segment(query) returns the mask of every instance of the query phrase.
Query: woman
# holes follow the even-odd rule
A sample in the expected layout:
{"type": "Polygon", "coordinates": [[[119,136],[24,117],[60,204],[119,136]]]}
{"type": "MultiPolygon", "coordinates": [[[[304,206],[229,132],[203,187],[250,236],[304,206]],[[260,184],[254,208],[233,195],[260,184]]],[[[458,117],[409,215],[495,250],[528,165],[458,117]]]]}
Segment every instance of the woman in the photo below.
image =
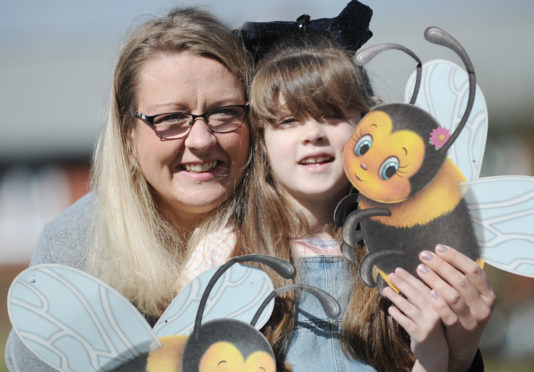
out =
{"type": "MultiPolygon", "coordinates": [[[[194,9],[181,9],[149,21],[137,28],[122,48],[115,70],[108,122],[101,136],[94,156],[91,191],[45,228],[30,264],[59,263],[85,270],[115,287],[139,309],[151,324],[159,317],[181,286],[180,273],[199,238],[206,232],[237,223],[239,198],[243,193],[233,191],[245,187],[250,146],[250,134],[246,118],[249,65],[242,45],[227,28],[207,13],[194,9]]],[[[50,369],[34,357],[11,331],[6,348],[6,364],[11,371],[45,371],[50,369]]]]}

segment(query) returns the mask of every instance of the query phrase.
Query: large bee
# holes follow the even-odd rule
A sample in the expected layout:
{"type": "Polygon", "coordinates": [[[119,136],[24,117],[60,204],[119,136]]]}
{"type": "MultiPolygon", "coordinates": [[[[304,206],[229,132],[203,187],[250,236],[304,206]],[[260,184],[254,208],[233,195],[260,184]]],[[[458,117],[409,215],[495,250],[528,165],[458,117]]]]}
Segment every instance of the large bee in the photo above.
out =
{"type": "Polygon", "coordinates": [[[337,223],[343,226],[342,253],[350,259],[355,260],[354,250],[358,243],[363,240],[368,252],[360,263],[360,276],[366,285],[373,287],[379,282],[379,287],[385,285],[386,275],[399,266],[414,274],[419,261],[418,254],[423,250],[431,249],[439,243],[454,247],[471,258],[477,260],[480,256],[480,250],[460,183],[467,181],[459,169],[447,156],[447,152],[467,122],[474,101],[476,88],[475,73],[469,57],[462,46],[448,33],[436,27],[430,27],[425,32],[425,38],[430,42],[448,47],[457,53],[465,65],[469,78],[469,97],[463,116],[452,135],[427,112],[414,105],[419,88],[421,75],[421,60],[412,52],[399,44],[382,44],[362,50],[356,56],[356,62],[362,66],[384,50],[397,49],[405,52],[418,61],[415,89],[409,104],[397,103],[379,105],[366,114],[358,124],[345,149],[344,166],[346,175],[359,192],[343,199],[337,206],[334,217],[337,223]],[[373,272],[375,266],[380,274],[377,279],[373,272]],[[357,200],[359,209],[352,211],[357,200]]]}

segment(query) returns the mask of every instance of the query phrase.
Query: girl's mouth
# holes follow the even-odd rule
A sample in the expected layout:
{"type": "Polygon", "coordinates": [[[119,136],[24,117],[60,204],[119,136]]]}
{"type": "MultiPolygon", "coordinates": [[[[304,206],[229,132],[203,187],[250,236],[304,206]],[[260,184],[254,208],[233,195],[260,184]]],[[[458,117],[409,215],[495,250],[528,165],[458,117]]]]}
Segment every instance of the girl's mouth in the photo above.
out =
{"type": "Polygon", "coordinates": [[[332,162],[334,158],[330,156],[324,155],[320,156],[312,157],[308,157],[304,159],[299,162],[300,165],[319,165],[327,163],[332,162]]]}

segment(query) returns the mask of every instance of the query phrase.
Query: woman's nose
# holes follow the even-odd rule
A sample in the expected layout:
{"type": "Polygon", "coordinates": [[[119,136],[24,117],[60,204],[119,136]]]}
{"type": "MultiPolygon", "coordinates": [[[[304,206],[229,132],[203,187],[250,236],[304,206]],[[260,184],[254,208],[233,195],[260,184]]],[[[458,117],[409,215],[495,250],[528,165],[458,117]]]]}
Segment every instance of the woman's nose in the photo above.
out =
{"type": "Polygon", "coordinates": [[[204,151],[215,144],[217,140],[214,134],[210,130],[203,118],[196,118],[192,124],[190,131],[184,141],[185,146],[193,150],[200,151],[204,151]]]}

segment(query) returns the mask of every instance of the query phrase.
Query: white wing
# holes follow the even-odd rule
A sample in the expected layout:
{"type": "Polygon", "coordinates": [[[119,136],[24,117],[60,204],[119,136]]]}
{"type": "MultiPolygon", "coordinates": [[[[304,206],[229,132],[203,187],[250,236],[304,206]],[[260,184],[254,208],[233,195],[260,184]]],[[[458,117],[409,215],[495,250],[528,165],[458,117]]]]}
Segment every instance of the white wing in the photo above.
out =
{"type": "MultiPolygon", "coordinates": [[[[469,181],[469,193],[473,195],[473,199],[467,198],[473,222],[479,236],[485,262],[503,270],[525,276],[534,277],[534,178],[525,176],[479,177],[487,134],[488,116],[484,96],[477,85],[475,101],[465,128],[451,148],[448,155],[459,167],[469,181]]],[[[422,86],[415,104],[434,116],[440,124],[452,132],[462,117],[467,100],[469,85],[467,73],[461,68],[450,61],[438,59],[423,63],[422,86]]],[[[405,89],[406,102],[411,97],[415,80],[415,72],[410,76],[405,89]]]]}
{"type": "MultiPolygon", "coordinates": [[[[259,306],[273,290],[273,285],[268,275],[261,269],[246,265],[234,264],[220,277],[211,292],[202,319],[203,323],[210,320],[220,318],[233,318],[250,323],[259,306]]],[[[188,284],[171,303],[154,327],[154,331],[158,337],[175,334],[188,334],[192,332],[199,303],[206,286],[218,267],[204,272],[188,284]]],[[[263,312],[255,327],[259,329],[265,324],[271,315],[274,304],[274,299],[263,312]]]]}
{"type": "Polygon", "coordinates": [[[114,368],[129,360],[159,347],[160,343],[155,337],[149,325],[135,307],[119,293],[108,285],[86,273],[70,267],[53,264],[43,264],[31,267],[20,273],[11,284],[8,294],[8,314],[14,330],[23,343],[42,360],[49,365],[61,371],[91,371],[114,368]]]}
{"type": "MultiPolygon", "coordinates": [[[[457,65],[447,60],[437,59],[423,63],[421,87],[415,104],[431,114],[442,126],[447,128],[452,133],[463,115],[467,101],[469,90],[469,82],[467,73],[457,65]]],[[[477,85],[476,94],[473,108],[465,127],[447,154],[459,167],[468,180],[476,179],[479,175],[483,158],[487,135],[488,117],[486,103],[481,90],[477,85]]],[[[407,103],[412,95],[415,79],[415,71],[410,77],[405,88],[405,99],[407,103]]]]}
{"type": "Polygon", "coordinates": [[[520,176],[498,176],[494,177],[486,177],[471,181],[469,185],[476,198],[476,202],[469,205],[474,223],[478,230],[483,232],[482,243],[484,261],[493,266],[512,273],[526,276],[534,277],[534,177],[520,176]]]}

